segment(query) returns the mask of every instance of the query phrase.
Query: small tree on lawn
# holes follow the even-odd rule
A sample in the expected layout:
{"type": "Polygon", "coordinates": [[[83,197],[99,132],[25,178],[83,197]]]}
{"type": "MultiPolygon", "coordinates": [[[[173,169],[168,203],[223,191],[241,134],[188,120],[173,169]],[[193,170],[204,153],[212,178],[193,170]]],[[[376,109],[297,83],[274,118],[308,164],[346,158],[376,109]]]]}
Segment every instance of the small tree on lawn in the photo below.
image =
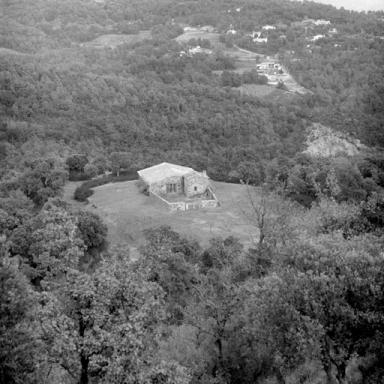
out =
{"type": "Polygon", "coordinates": [[[112,152],[110,156],[110,157],[112,172],[116,173],[117,176],[119,176],[121,168],[122,169],[124,169],[129,167],[130,161],[130,157],[129,153],[125,152],[112,152]]]}

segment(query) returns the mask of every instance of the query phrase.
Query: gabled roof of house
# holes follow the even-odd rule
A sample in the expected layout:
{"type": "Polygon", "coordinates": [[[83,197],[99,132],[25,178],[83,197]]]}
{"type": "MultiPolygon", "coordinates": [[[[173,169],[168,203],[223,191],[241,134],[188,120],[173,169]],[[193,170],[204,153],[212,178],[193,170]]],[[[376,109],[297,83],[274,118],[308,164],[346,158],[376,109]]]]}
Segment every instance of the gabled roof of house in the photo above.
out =
{"type": "Polygon", "coordinates": [[[182,176],[192,172],[196,172],[192,168],[164,162],[157,165],[138,171],[139,176],[146,182],[150,184],[150,183],[157,182],[169,177],[176,176],[182,176]]]}

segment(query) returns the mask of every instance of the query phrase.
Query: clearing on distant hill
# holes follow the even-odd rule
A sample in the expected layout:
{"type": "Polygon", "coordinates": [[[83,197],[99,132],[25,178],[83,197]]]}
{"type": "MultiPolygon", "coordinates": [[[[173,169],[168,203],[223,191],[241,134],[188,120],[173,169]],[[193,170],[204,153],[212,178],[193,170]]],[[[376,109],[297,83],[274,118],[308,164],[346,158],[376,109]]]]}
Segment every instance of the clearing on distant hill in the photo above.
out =
{"type": "Polygon", "coordinates": [[[241,94],[249,96],[261,97],[262,98],[268,96],[274,92],[280,93],[284,93],[285,92],[268,85],[256,84],[244,84],[237,88],[232,88],[235,90],[237,89],[241,94]]]}
{"type": "Polygon", "coordinates": [[[120,45],[125,44],[134,44],[143,40],[152,38],[150,31],[141,31],[136,34],[108,34],[102,35],[91,41],[80,44],[84,47],[103,48],[115,48],[120,45]]]}
{"type": "Polygon", "coordinates": [[[219,38],[220,34],[216,32],[211,32],[211,29],[208,28],[208,30],[205,28],[198,28],[188,27],[184,29],[184,33],[178,36],[177,36],[175,40],[180,43],[188,42],[189,40],[194,39],[202,39],[209,40],[214,47],[224,47],[224,44],[223,44],[219,42],[219,38]]]}

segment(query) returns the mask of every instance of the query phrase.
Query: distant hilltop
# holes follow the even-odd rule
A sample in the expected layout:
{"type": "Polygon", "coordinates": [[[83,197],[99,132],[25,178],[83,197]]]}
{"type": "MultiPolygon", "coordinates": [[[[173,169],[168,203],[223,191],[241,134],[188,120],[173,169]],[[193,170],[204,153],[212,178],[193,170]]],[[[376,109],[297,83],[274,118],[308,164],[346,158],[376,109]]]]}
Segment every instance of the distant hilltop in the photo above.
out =
{"type": "Polygon", "coordinates": [[[361,11],[384,11],[384,0],[368,0],[364,1],[358,0],[315,0],[319,3],[332,5],[338,8],[343,7],[348,10],[361,11]]]}

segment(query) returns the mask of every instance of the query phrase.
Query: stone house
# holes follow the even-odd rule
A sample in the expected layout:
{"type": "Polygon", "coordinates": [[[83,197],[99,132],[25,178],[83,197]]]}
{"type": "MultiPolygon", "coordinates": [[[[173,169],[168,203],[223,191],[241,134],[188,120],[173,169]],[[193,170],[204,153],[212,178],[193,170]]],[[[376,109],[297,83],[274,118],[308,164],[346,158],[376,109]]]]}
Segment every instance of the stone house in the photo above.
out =
{"type": "Polygon", "coordinates": [[[198,208],[208,206],[218,206],[218,201],[212,190],[209,179],[205,171],[198,172],[189,167],[164,162],[160,164],[138,171],[139,178],[147,185],[149,193],[157,197],[164,202],[169,205],[171,209],[182,210],[186,210],[192,208],[198,208]]]}

